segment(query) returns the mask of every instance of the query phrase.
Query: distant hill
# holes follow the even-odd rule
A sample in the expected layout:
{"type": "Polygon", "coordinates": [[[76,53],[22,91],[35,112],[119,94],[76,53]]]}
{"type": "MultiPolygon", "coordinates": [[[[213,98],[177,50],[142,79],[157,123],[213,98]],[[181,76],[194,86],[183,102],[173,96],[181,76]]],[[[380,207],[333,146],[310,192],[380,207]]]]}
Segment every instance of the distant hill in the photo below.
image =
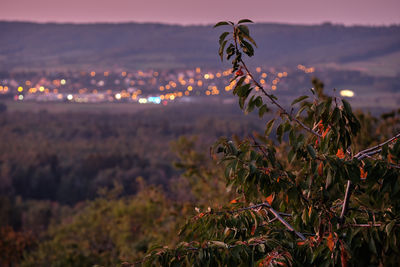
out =
{"type": "MultiPolygon", "coordinates": [[[[217,53],[217,37],[222,29],[215,30],[210,26],[179,26],[175,25],[127,23],[121,24],[42,24],[23,22],[0,22],[0,70],[33,69],[72,69],[99,68],[103,69],[118,68],[156,68],[198,66],[221,66],[217,53]]],[[[311,26],[276,24],[254,24],[250,29],[259,45],[254,63],[269,66],[301,64],[347,64],[374,61],[375,58],[392,60],[390,55],[400,55],[400,26],[380,27],[359,26],[351,27],[327,24],[311,26]]]]}

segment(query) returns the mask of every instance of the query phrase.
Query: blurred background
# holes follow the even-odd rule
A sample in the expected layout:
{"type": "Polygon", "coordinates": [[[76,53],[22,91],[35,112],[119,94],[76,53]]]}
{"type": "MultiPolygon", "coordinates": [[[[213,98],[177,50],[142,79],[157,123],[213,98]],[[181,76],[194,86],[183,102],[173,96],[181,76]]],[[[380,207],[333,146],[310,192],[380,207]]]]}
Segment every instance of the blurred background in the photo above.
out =
{"type": "Polygon", "coordinates": [[[316,77],[324,82],[326,94],[347,98],[355,110],[363,111],[372,121],[380,116],[389,119],[400,106],[400,4],[398,0],[277,1],[150,0],[145,2],[124,0],[107,1],[97,0],[1,0],[0,8],[0,266],[90,266],[96,264],[107,266],[139,260],[155,243],[174,244],[177,230],[187,216],[194,213],[194,208],[230,200],[230,193],[223,190],[222,171],[209,156],[209,147],[221,136],[232,138],[247,136],[263,129],[265,122],[255,114],[243,115],[232,93],[230,64],[218,58],[218,36],[224,29],[213,29],[212,25],[221,20],[253,19],[255,23],[249,30],[259,46],[253,58],[247,60],[256,79],[285,106],[298,96],[310,92],[312,78],[316,77]]]}

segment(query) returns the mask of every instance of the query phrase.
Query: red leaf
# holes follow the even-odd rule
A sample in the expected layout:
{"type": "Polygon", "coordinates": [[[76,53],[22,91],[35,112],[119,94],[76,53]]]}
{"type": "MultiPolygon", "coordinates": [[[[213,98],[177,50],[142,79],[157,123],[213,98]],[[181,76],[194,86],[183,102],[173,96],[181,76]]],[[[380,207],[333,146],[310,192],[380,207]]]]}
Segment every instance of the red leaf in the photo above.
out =
{"type": "Polygon", "coordinates": [[[363,167],[360,167],[360,178],[362,179],[366,179],[366,178],[368,174],[369,173],[364,171],[363,167]]]}
{"type": "Polygon", "coordinates": [[[331,252],[332,251],[333,251],[334,246],[335,244],[333,240],[333,236],[331,232],[327,238],[327,245],[331,252]]]}
{"type": "Polygon", "coordinates": [[[345,156],[342,148],[341,148],[339,149],[338,150],[336,155],[339,159],[343,159],[345,156]]]}
{"type": "Polygon", "coordinates": [[[322,133],[322,138],[326,138],[325,137],[329,131],[330,130],[330,126],[328,126],[326,130],[322,133]]]}
{"type": "Polygon", "coordinates": [[[271,195],[266,198],[266,201],[271,205],[274,199],[274,197],[272,193],[271,195]]]}
{"type": "Polygon", "coordinates": [[[318,175],[321,176],[323,175],[323,162],[321,162],[318,167],[318,169],[317,172],[318,170],[318,175]]]}
{"type": "Polygon", "coordinates": [[[257,226],[253,225],[251,231],[251,235],[254,235],[255,233],[256,227],[257,226]]]}

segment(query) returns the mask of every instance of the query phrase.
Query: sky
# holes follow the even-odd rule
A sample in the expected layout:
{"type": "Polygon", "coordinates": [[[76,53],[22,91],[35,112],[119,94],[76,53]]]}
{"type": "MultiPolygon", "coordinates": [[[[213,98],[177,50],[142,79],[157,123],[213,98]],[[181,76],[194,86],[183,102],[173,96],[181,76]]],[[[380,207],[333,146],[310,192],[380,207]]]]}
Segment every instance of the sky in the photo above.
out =
{"type": "Polygon", "coordinates": [[[229,20],[236,21],[242,18],[248,18],[258,22],[273,22],[297,24],[318,24],[326,22],[349,25],[383,25],[400,24],[400,0],[240,0],[150,0],[17,0],[0,0],[0,20],[15,21],[56,22],[90,23],[101,22],[156,22],[187,25],[200,24],[212,24],[221,20],[229,20]]]}

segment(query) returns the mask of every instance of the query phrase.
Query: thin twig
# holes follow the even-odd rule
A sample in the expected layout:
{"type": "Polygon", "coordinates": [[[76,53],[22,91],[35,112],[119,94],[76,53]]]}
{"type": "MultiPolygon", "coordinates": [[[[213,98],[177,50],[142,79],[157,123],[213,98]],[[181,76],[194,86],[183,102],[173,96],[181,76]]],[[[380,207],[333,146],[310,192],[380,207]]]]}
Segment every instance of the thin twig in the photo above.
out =
{"type": "Polygon", "coordinates": [[[369,224],[348,224],[344,226],[355,227],[379,227],[383,224],[379,223],[373,223],[369,224]]]}
{"type": "Polygon", "coordinates": [[[235,210],[231,211],[227,211],[223,212],[223,211],[214,212],[215,214],[219,214],[230,213],[230,214],[239,212],[247,210],[256,209],[264,207],[268,209],[270,213],[272,213],[275,217],[277,219],[288,229],[293,232],[299,237],[303,240],[305,240],[305,238],[303,234],[295,230],[286,220],[281,217],[284,216],[291,216],[290,214],[282,213],[279,212],[272,208],[272,207],[268,202],[264,202],[262,203],[253,205],[235,210]]]}
{"type": "Polygon", "coordinates": [[[371,156],[381,152],[382,149],[378,148],[380,149],[369,151],[370,152],[365,152],[361,153],[363,152],[356,153],[358,154],[354,156],[354,158],[358,158],[356,159],[361,160],[367,157],[371,157],[371,156]]]}
{"type": "Polygon", "coordinates": [[[343,205],[340,217],[340,223],[343,224],[344,222],[344,218],[348,208],[349,202],[349,200],[351,196],[351,189],[352,185],[350,180],[347,181],[347,186],[343,203],[343,205]]]}
{"type": "Polygon", "coordinates": [[[298,236],[304,241],[306,239],[304,235],[302,233],[298,232],[287,222],[280,216],[279,212],[278,212],[272,208],[270,204],[267,202],[263,202],[264,206],[268,208],[271,213],[283,224],[284,224],[286,228],[293,232],[298,236]]]}
{"type": "Polygon", "coordinates": [[[247,67],[243,60],[240,60],[241,64],[256,86],[262,91],[264,95],[268,97],[273,104],[278,107],[282,114],[284,114],[288,117],[290,121],[293,121],[300,125],[302,128],[316,136],[320,138],[323,135],[321,135],[312,129],[296,118],[294,117],[288,112],[268,93],[266,91],[256,80],[252,74],[247,67]]]}
{"type": "Polygon", "coordinates": [[[361,151],[354,156],[357,158],[362,154],[364,154],[371,151],[376,150],[380,148],[386,144],[389,143],[397,138],[400,138],[400,132],[396,134],[396,135],[389,139],[373,147],[366,149],[362,151],[361,151]]]}
{"type": "MultiPolygon", "coordinates": [[[[347,224],[343,226],[350,227],[381,227],[382,225],[382,223],[370,223],[366,224],[347,224]]],[[[396,226],[400,226],[399,224],[395,224],[396,226]]]]}

